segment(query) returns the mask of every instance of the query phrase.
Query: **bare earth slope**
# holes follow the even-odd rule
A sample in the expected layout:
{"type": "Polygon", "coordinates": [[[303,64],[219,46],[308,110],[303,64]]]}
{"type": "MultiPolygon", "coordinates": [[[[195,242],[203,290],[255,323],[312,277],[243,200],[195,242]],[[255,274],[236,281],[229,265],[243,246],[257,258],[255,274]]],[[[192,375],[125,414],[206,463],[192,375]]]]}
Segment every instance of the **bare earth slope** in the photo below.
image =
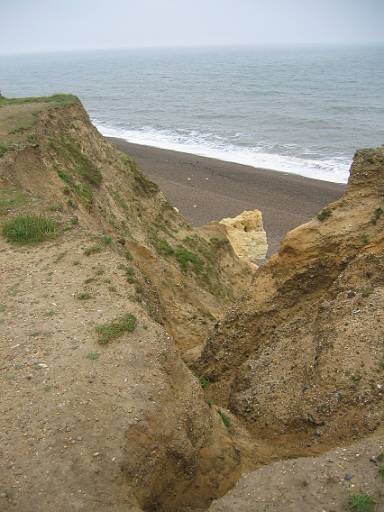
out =
{"type": "Polygon", "coordinates": [[[21,245],[16,234],[0,236],[0,374],[2,394],[0,422],[0,509],[6,511],[86,511],[181,510],[188,506],[205,507],[213,497],[222,495],[240,476],[243,461],[233,436],[224,425],[215,407],[206,403],[200,384],[183,363],[178,352],[198,345],[207,328],[222,314],[222,308],[254,270],[236,257],[220,228],[212,227],[211,239],[192,230],[154,185],[144,177],[129,158],[116,150],[98,134],[76,97],[61,96],[36,100],[1,100],[0,219],[4,228],[23,215],[40,215],[56,223],[56,233],[40,244],[21,245]],[[133,331],[119,327],[128,313],[137,320],[133,331]]]}
{"type": "Polygon", "coordinates": [[[206,344],[198,367],[212,382],[212,396],[240,416],[251,431],[260,437],[291,436],[298,448],[324,443],[331,444],[360,436],[375,430],[383,420],[383,403],[384,379],[383,366],[384,350],[383,346],[384,266],[383,248],[384,236],[384,149],[358,151],[354,160],[348,190],[344,196],[321,213],[318,218],[288,233],[279,252],[259,271],[246,294],[212,333],[206,344]]]}
{"type": "Polygon", "coordinates": [[[0,422],[0,510],[23,512],[79,511],[84,512],[183,512],[207,510],[212,501],[224,495],[246,471],[237,488],[210,506],[214,511],[354,510],[350,501],[357,493],[375,501],[376,510],[382,510],[383,441],[382,436],[384,377],[383,289],[384,148],[356,153],[347,193],[309,223],[288,233],[280,252],[258,270],[233,252],[224,226],[214,222],[198,230],[192,229],[151,181],[143,175],[132,160],[109,144],[91,124],[78,99],[60,94],[51,98],[0,100],[0,384],[2,392],[0,422]],[[31,233],[43,224],[40,243],[31,243],[31,233]],[[321,458],[282,459],[321,454],[321,458]],[[345,452],[334,447],[350,445],[345,452]],[[194,368],[194,376],[184,361],[194,368]]]}

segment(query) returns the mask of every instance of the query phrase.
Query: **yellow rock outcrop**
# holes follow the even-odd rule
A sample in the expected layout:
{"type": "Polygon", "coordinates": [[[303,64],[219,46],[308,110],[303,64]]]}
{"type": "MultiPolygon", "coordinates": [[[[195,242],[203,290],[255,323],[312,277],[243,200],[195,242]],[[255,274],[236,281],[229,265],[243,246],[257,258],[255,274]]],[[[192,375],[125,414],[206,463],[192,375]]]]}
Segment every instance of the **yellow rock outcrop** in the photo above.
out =
{"type": "Polygon", "coordinates": [[[225,228],[228,239],[234,251],[239,258],[255,263],[260,260],[265,258],[268,249],[267,238],[263,227],[262,214],[258,209],[251,211],[245,211],[233,218],[223,218],[220,222],[225,228]]]}

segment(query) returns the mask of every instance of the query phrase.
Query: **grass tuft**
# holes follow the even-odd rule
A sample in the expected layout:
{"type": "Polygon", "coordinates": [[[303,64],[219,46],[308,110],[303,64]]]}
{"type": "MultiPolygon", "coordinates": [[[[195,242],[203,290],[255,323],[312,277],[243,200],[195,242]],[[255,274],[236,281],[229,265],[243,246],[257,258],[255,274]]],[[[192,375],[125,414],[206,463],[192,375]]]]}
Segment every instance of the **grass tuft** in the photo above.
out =
{"type": "Polygon", "coordinates": [[[52,103],[56,106],[64,106],[69,105],[78,101],[78,97],[68,94],[55,94],[55,95],[43,97],[30,97],[12,98],[0,97],[0,107],[3,106],[15,104],[36,103],[44,102],[45,103],[52,103]]]}
{"type": "Polygon", "coordinates": [[[330,208],[324,208],[324,209],[320,211],[317,215],[317,219],[321,222],[322,222],[329,218],[332,214],[332,212],[330,208]]]}
{"type": "Polygon", "coordinates": [[[349,505],[351,512],[372,512],[374,509],[375,501],[370,495],[366,494],[358,494],[350,497],[349,505]]]}
{"type": "Polygon", "coordinates": [[[376,225],[379,219],[384,215],[384,211],[383,208],[379,207],[373,211],[372,219],[371,220],[372,224],[376,225]]]}
{"type": "Polygon", "coordinates": [[[199,274],[203,271],[204,265],[202,259],[195,254],[188,250],[182,246],[178,246],[175,252],[175,256],[180,266],[181,270],[185,273],[188,269],[190,265],[191,265],[195,273],[199,274]]]}
{"type": "Polygon", "coordinates": [[[131,314],[126,314],[124,316],[109,323],[107,323],[96,326],[96,331],[98,335],[98,342],[101,344],[107,344],[110,340],[115,339],[121,336],[126,332],[131,332],[135,330],[136,324],[136,317],[131,314]]]}
{"type": "Polygon", "coordinates": [[[3,235],[10,243],[21,244],[35,244],[57,236],[58,232],[57,222],[53,219],[46,218],[41,216],[33,215],[19,215],[4,223],[2,231],[3,235]]]}
{"type": "Polygon", "coordinates": [[[0,143],[0,157],[1,157],[8,151],[8,147],[5,145],[0,143]]]}
{"type": "Polygon", "coordinates": [[[200,377],[199,380],[199,382],[201,386],[203,389],[207,389],[208,388],[210,384],[210,380],[204,377],[200,377]]]}
{"type": "Polygon", "coordinates": [[[230,427],[230,419],[222,410],[218,410],[218,414],[219,414],[222,420],[225,427],[228,428],[230,427]]]}
{"type": "Polygon", "coordinates": [[[86,358],[93,361],[98,360],[100,354],[97,352],[89,352],[86,356],[86,358]]]}
{"type": "Polygon", "coordinates": [[[89,300],[91,298],[91,294],[87,292],[81,292],[77,294],[76,297],[79,300],[89,300]]]}

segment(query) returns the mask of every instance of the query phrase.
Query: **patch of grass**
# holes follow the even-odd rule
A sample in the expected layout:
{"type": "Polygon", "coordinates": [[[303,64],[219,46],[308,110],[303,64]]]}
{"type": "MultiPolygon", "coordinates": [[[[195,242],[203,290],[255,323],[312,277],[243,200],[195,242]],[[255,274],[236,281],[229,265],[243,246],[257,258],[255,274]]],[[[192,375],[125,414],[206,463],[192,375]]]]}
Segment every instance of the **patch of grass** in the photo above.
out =
{"type": "Polygon", "coordinates": [[[33,145],[37,145],[38,144],[36,136],[33,134],[29,134],[27,137],[27,142],[33,145]]]}
{"type": "Polygon", "coordinates": [[[204,268],[204,264],[202,259],[198,256],[180,245],[176,248],[175,255],[176,259],[178,262],[182,271],[185,273],[187,272],[189,267],[191,266],[195,273],[199,274],[203,272],[204,268]]]}
{"type": "Polygon", "coordinates": [[[77,216],[74,216],[69,219],[69,223],[71,226],[75,226],[79,224],[79,220],[77,216]]]}
{"type": "Polygon", "coordinates": [[[199,380],[199,382],[201,386],[203,389],[207,389],[209,387],[210,383],[209,379],[208,379],[204,377],[200,377],[199,380]]]}
{"type": "Polygon", "coordinates": [[[96,327],[96,331],[98,335],[98,342],[101,344],[107,344],[110,340],[115,339],[121,336],[126,332],[131,332],[135,329],[136,325],[136,317],[131,314],[126,314],[120,318],[113,321],[109,323],[101,324],[96,327]]]}
{"type": "Polygon", "coordinates": [[[217,249],[219,249],[225,247],[229,245],[229,241],[226,239],[220,239],[216,237],[214,237],[210,239],[211,244],[217,249]]]}
{"type": "Polygon", "coordinates": [[[64,210],[62,203],[58,202],[53,202],[49,207],[49,211],[56,212],[61,212],[61,214],[64,210]]]}
{"type": "Polygon", "coordinates": [[[384,480],[384,466],[383,464],[381,465],[380,466],[378,470],[379,475],[382,480],[384,480]]]}
{"type": "Polygon", "coordinates": [[[102,180],[102,175],[100,171],[88,157],[83,154],[79,145],[74,141],[61,137],[61,138],[50,139],[50,145],[63,159],[68,167],[71,166],[80,180],[94,186],[99,187],[102,180]]]}
{"type": "Polygon", "coordinates": [[[219,414],[222,420],[225,427],[228,428],[230,427],[230,419],[223,411],[219,410],[218,409],[218,414],[219,414]]]}
{"type": "Polygon", "coordinates": [[[351,512],[373,512],[375,504],[374,499],[370,495],[366,494],[357,494],[350,497],[349,503],[349,507],[351,512]]]}
{"type": "Polygon", "coordinates": [[[0,190],[0,215],[5,214],[11,209],[24,205],[27,201],[27,197],[20,189],[12,187],[2,187],[0,190]]]}
{"type": "Polygon", "coordinates": [[[31,127],[28,125],[24,125],[26,126],[19,126],[10,131],[9,132],[10,135],[22,133],[27,130],[27,129],[31,127]]]}
{"type": "Polygon", "coordinates": [[[384,214],[384,209],[380,207],[377,207],[373,212],[373,213],[371,221],[372,224],[376,225],[378,221],[384,214]]]}
{"type": "Polygon", "coordinates": [[[362,234],[361,236],[361,240],[362,244],[367,245],[369,242],[369,238],[367,234],[362,234]]]}
{"type": "Polygon", "coordinates": [[[47,311],[46,314],[47,317],[51,317],[55,315],[56,313],[56,311],[52,309],[51,309],[47,311]]]}
{"type": "Polygon", "coordinates": [[[351,375],[351,379],[354,384],[358,384],[362,378],[362,377],[358,372],[357,374],[353,374],[351,375]]]}
{"type": "Polygon", "coordinates": [[[0,304],[0,313],[4,312],[6,310],[6,306],[4,304],[0,304]]]}
{"type": "Polygon", "coordinates": [[[124,257],[128,260],[126,261],[132,261],[133,259],[133,257],[131,253],[128,249],[125,249],[124,253],[124,257]]]}
{"type": "Polygon", "coordinates": [[[79,100],[76,96],[68,94],[56,94],[51,96],[39,97],[10,98],[0,97],[0,107],[10,105],[16,104],[35,103],[40,103],[42,102],[47,103],[51,103],[55,106],[64,106],[72,104],[79,100]]]}
{"type": "Polygon", "coordinates": [[[382,462],[384,462],[384,452],[379,453],[376,457],[376,460],[381,463],[382,462]]]}
{"type": "Polygon", "coordinates": [[[87,292],[81,292],[77,294],[76,297],[77,300],[87,300],[91,299],[91,294],[87,292]]]}
{"type": "Polygon", "coordinates": [[[131,265],[130,267],[126,267],[126,275],[129,276],[133,276],[135,274],[135,270],[131,265]]]}
{"type": "Polygon", "coordinates": [[[98,359],[100,355],[98,352],[89,352],[86,356],[86,358],[93,361],[98,360],[98,359]]]}
{"type": "Polygon", "coordinates": [[[383,359],[379,361],[378,365],[381,370],[384,370],[384,359],[383,359]]]}
{"type": "Polygon", "coordinates": [[[95,244],[85,249],[84,250],[84,255],[89,256],[94,254],[99,253],[103,250],[103,247],[99,244],[95,244]]]}
{"type": "Polygon", "coordinates": [[[365,287],[358,290],[361,293],[362,297],[366,298],[370,296],[373,292],[373,289],[371,288],[365,287]]]}
{"type": "Polygon", "coordinates": [[[172,256],[175,252],[173,248],[168,242],[167,240],[160,238],[156,235],[157,236],[151,236],[151,241],[156,251],[159,255],[166,256],[172,256]]]}
{"type": "Polygon", "coordinates": [[[0,143],[0,159],[8,150],[8,146],[4,144],[0,143]]]}
{"type": "Polygon", "coordinates": [[[63,191],[64,195],[68,195],[72,192],[75,193],[87,208],[91,208],[93,201],[93,195],[89,185],[83,182],[78,182],[71,176],[66,172],[62,168],[57,169],[57,173],[60,178],[65,184],[63,191]]]}
{"type": "Polygon", "coordinates": [[[134,182],[133,187],[136,192],[141,195],[147,196],[151,196],[159,191],[158,185],[153,182],[146,177],[138,168],[136,162],[128,157],[123,159],[124,163],[126,164],[134,178],[134,182]]]}
{"type": "Polygon", "coordinates": [[[100,253],[106,246],[110,246],[112,243],[112,237],[111,237],[107,235],[104,235],[100,236],[95,244],[85,249],[84,250],[84,255],[89,256],[93,254],[100,253]]]}
{"type": "Polygon", "coordinates": [[[56,220],[34,215],[19,215],[4,223],[2,231],[4,237],[6,238],[8,242],[18,244],[35,244],[55,237],[58,233],[58,226],[56,220]]]}
{"type": "Polygon", "coordinates": [[[322,222],[329,218],[332,214],[332,210],[329,208],[324,208],[324,209],[320,211],[317,215],[317,219],[321,222],[322,222]]]}
{"type": "Polygon", "coordinates": [[[108,235],[102,235],[100,238],[101,243],[106,246],[110,246],[112,243],[112,237],[108,235]]]}

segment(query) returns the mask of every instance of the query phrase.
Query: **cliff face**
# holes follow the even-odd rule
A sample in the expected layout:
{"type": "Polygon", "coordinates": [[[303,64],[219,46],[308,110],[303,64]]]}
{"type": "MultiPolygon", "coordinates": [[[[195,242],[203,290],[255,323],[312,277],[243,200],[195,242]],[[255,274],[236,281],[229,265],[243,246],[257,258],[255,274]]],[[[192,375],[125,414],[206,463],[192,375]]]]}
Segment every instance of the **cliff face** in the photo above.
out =
{"type": "Polygon", "coordinates": [[[1,160],[1,178],[4,189],[15,187],[28,193],[33,199],[33,204],[29,200],[28,209],[43,212],[59,206],[55,214],[58,218],[69,219],[74,216],[79,220],[79,225],[95,233],[101,232],[113,238],[120,253],[130,254],[134,259],[126,265],[135,269],[135,276],[131,276],[130,291],[135,298],[143,303],[154,318],[164,324],[182,351],[193,348],[204,340],[207,328],[221,317],[224,305],[229,303],[249,278],[252,272],[248,265],[239,261],[223,233],[220,238],[206,237],[190,227],[182,216],[175,211],[155,184],[149,181],[137,168],[135,163],[105,140],[93,126],[80,103],[74,97],[59,97],[57,101],[47,100],[5,104],[0,108],[0,122],[3,130],[0,134],[0,140],[5,141],[7,150],[1,160]]]}
{"type": "MultiPolygon", "coordinates": [[[[2,401],[0,418],[0,510],[30,512],[55,510],[91,512],[206,510],[212,500],[225,494],[245,472],[285,457],[313,455],[378,429],[384,413],[384,148],[357,152],[345,196],[319,213],[318,218],[288,233],[279,253],[258,270],[247,260],[258,259],[265,251],[265,236],[258,211],[193,230],[128,156],[118,151],[98,134],[78,100],[70,96],[0,101],[0,376],[2,401]],[[200,356],[201,342],[211,333],[200,356]],[[196,371],[193,376],[185,361],[196,371]]],[[[278,463],[259,469],[210,509],[215,510],[253,510],[255,500],[268,505],[271,511],[289,510],[285,499],[290,488],[291,510],[322,510],[322,500],[340,499],[341,508],[346,493],[298,484],[294,477],[297,471],[324,482],[329,472],[327,462],[332,456],[340,469],[331,477],[339,481],[348,461],[349,470],[375,478],[382,473],[379,456],[371,472],[366,466],[368,450],[379,454],[382,432],[358,445],[364,464],[353,464],[353,446],[342,460],[339,452],[330,452],[325,458],[278,463]],[[312,470],[317,464],[328,472],[312,470]]],[[[357,481],[362,490],[378,493],[377,486],[357,481]]]]}
{"type": "Polygon", "coordinates": [[[225,237],[225,233],[214,227],[205,232],[192,230],[153,183],[147,180],[131,159],[108,143],[89,122],[88,116],[76,98],[61,96],[41,99],[0,100],[0,220],[2,232],[0,239],[0,373],[2,396],[0,427],[1,436],[0,509],[6,511],[89,511],[178,510],[188,506],[203,507],[230,488],[242,472],[242,460],[236,437],[241,437],[239,427],[236,435],[227,429],[213,404],[207,405],[199,380],[188,370],[179,355],[199,346],[207,328],[221,317],[224,307],[253,272],[247,264],[239,261],[225,237]]]}
{"type": "Polygon", "coordinates": [[[211,396],[241,417],[250,430],[260,437],[287,436],[296,447],[325,445],[357,437],[376,429],[383,419],[383,375],[384,237],[384,148],[360,151],[355,155],[348,190],[342,198],[319,213],[318,217],[287,234],[279,253],[271,258],[259,271],[244,297],[229,311],[225,319],[210,335],[198,365],[199,371],[212,381],[211,396]]]}

